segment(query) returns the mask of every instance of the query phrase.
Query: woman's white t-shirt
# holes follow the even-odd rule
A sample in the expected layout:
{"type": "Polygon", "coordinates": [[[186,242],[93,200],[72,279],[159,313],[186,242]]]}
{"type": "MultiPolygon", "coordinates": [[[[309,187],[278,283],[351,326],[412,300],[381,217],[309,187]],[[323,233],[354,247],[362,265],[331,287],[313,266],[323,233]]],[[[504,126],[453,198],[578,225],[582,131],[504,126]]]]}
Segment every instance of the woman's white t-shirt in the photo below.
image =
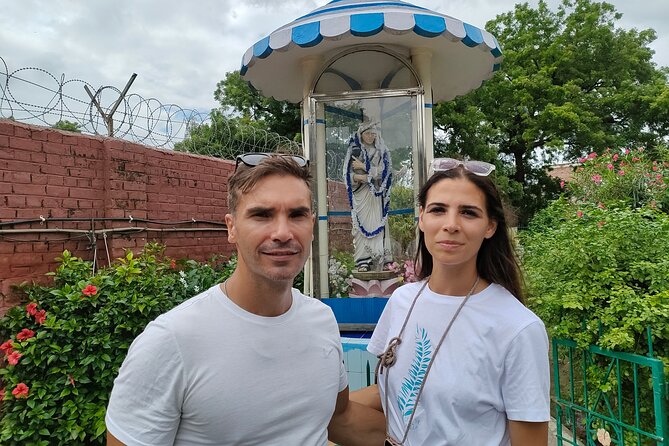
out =
{"type": "MultiPolygon", "coordinates": [[[[446,327],[464,298],[436,294],[426,286],[416,303],[397,350],[397,361],[388,371],[388,390],[385,386],[385,374],[381,373],[378,380],[383,406],[388,391],[388,406],[383,409],[389,419],[389,429],[395,439],[402,440],[411,412],[416,411],[405,445],[456,446],[468,445],[485,446],[510,446],[507,420],[538,422],[546,422],[550,418],[548,340],[543,322],[504,288],[492,283],[484,290],[471,296],[454,323],[435,359],[417,406],[416,396],[429,362],[446,327]]],[[[381,317],[368,346],[370,352],[378,356],[384,351],[390,339],[398,335],[412,301],[423,283],[419,282],[400,287],[392,295],[381,317]]]]}

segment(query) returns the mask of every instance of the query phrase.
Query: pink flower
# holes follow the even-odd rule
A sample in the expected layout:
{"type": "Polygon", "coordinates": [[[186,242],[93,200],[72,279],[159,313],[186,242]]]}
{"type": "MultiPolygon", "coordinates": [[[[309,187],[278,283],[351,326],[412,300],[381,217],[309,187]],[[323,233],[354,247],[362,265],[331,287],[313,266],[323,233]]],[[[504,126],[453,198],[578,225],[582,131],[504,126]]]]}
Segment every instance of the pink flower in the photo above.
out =
{"type": "Polygon", "coordinates": [[[12,353],[7,356],[7,360],[8,364],[14,366],[18,364],[19,360],[22,356],[22,354],[16,351],[13,351],[12,353]]]}
{"type": "Polygon", "coordinates": [[[565,181],[560,181],[560,187],[563,188],[564,188],[565,184],[565,181]]]}
{"type": "Polygon", "coordinates": [[[662,179],[662,174],[658,174],[655,176],[657,177],[655,178],[659,180],[662,179]]]}
{"type": "Polygon", "coordinates": [[[405,272],[404,276],[405,282],[409,283],[410,282],[416,282],[417,278],[415,272],[415,267],[413,261],[407,259],[404,263],[404,268],[405,272]]]}
{"type": "Polygon", "coordinates": [[[619,170],[618,173],[619,176],[624,176],[625,174],[624,170],[619,170]]]}
{"type": "Polygon", "coordinates": [[[596,174],[591,177],[591,178],[594,183],[600,185],[602,181],[602,176],[598,174],[596,174]]]}
{"type": "Polygon", "coordinates": [[[580,210],[576,212],[577,217],[581,218],[584,215],[582,211],[580,211],[580,210]]]}
{"type": "Polygon", "coordinates": [[[597,206],[597,207],[601,209],[605,209],[605,205],[601,202],[599,202],[597,206]]]}
{"type": "Polygon", "coordinates": [[[608,171],[609,170],[613,170],[614,168],[613,164],[609,163],[607,166],[608,171]]]}
{"type": "Polygon", "coordinates": [[[589,160],[590,159],[595,159],[597,157],[597,153],[595,152],[593,152],[588,155],[589,160]]]}
{"type": "Polygon", "coordinates": [[[640,161],[640,158],[636,157],[633,157],[632,160],[634,162],[640,161]]]}
{"type": "Polygon", "coordinates": [[[93,285],[89,284],[82,290],[82,294],[89,297],[97,294],[97,288],[93,285]]]}
{"type": "Polygon", "coordinates": [[[19,398],[27,398],[29,393],[29,387],[27,386],[22,382],[21,382],[12,390],[12,394],[18,399],[19,398]]]}
{"type": "Polygon", "coordinates": [[[46,311],[43,309],[42,309],[35,314],[35,321],[40,325],[44,323],[46,319],[46,311]]]}
{"type": "Polygon", "coordinates": [[[25,328],[23,329],[16,335],[17,340],[22,341],[32,338],[35,334],[35,332],[29,329],[25,328]]]}
{"type": "Polygon", "coordinates": [[[618,160],[619,156],[618,154],[614,154],[612,158],[614,162],[618,160]]]}
{"type": "Polygon", "coordinates": [[[658,171],[658,169],[657,165],[653,165],[652,168],[653,171],[658,171]]]}
{"type": "Polygon", "coordinates": [[[624,153],[627,154],[631,153],[630,152],[630,150],[629,149],[625,149],[624,153]]]}
{"type": "Polygon", "coordinates": [[[638,150],[639,152],[643,152],[645,150],[643,149],[645,148],[642,147],[638,148],[638,150]]]}
{"type": "Polygon", "coordinates": [[[580,163],[584,163],[589,159],[586,157],[582,157],[584,158],[578,158],[578,162],[580,163]]]}
{"type": "Polygon", "coordinates": [[[0,345],[0,349],[6,356],[12,353],[13,351],[13,341],[10,339],[0,345]]]}
{"type": "Polygon", "coordinates": [[[27,315],[29,316],[33,316],[36,314],[37,310],[37,304],[35,303],[29,303],[26,307],[27,315]]]}

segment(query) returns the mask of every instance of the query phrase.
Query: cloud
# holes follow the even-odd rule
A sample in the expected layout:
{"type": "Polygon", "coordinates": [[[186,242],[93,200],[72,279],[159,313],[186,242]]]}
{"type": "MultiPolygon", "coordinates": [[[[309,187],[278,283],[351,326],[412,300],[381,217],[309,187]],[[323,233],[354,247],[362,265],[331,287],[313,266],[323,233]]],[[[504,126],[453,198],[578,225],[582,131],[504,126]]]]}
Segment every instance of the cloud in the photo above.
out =
{"type": "MultiPolygon", "coordinates": [[[[217,106],[212,94],[217,82],[224,78],[226,72],[239,69],[244,52],[256,42],[281,26],[325,4],[327,0],[202,0],[194,3],[174,0],[119,0],[112,2],[69,0],[23,0],[6,2],[0,20],[0,55],[13,70],[25,67],[38,67],[52,73],[58,80],[63,73],[66,79],[82,79],[97,87],[111,84],[121,90],[133,72],[139,74],[130,92],[187,108],[206,110],[217,106]]],[[[658,32],[658,40],[652,44],[658,64],[669,66],[669,9],[667,0],[646,0],[642,5],[626,0],[612,0],[613,4],[624,14],[620,24],[625,27],[641,29],[652,27],[658,32]]],[[[415,4],[447,14],[480,27],[500,13],[512,11],[515,0],[415,0],[415,4]]],[[[549,5],[554,9],[559,0],[548,0],[549,5]]],[[[72,86],[81,89],[80,83],[72,86]]]]}

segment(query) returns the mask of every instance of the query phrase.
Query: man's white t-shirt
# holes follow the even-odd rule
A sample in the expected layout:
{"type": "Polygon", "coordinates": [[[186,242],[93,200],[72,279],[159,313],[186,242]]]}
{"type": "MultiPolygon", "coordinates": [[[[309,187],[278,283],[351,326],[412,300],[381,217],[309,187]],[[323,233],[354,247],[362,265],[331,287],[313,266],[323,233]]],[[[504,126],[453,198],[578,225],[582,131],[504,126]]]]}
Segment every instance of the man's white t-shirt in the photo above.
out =
{"type": "MultiPolygon", "coordinates": [[[[390,431],[396,440],[402,440],[411,412],[416,411],[405,445],[422,446],[506,446],[510,445],[507,420],[539,422],[549,421],[549,394],[550,378],[547,335],[542,321],[500,285],[492,284],[484,290],[471,296],[456,319],[436,357],[416,407],[416,396],[428,364],[445,329],[464,297],[445,296],[434,293],[426,286],[416,303],[397,351],[397,362],[388,371],[388,407],[383,408],[390,421],[390,431]]],[[[394,292],[385,308],[368,346],[370,352],[378,356],[384,351],[390,339],[398,335],[412,301],[424,282],[404,285],[394,292]]],[[[385,377],[383,373],[378,376],[382,399],[385,403],[385,377]]]]}
{"type": "Polygon", "coordinates": [[[320,445],[327,444],[327,426],[334,411],[337,394],[348,386],[337,322],[330,308],[319,301],[293,290],[293,302],[289,311],[277,317],[263,317],[247,312],[228,299],[217,285],[156,318],[133,343],[115,381],[106,416],[107,430],[126,445],[320,445]]]}

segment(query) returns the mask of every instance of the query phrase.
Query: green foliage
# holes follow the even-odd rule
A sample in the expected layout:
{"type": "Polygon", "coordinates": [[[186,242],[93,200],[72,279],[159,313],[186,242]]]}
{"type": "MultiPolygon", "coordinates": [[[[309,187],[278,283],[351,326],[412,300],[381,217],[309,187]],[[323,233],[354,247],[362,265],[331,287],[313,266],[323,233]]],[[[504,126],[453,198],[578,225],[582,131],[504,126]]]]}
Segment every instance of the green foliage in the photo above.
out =
{"type": "MultiPolygon", "coordinates": [[[[416,238],[416,225],[413,212],[409,214],[393,215],[389,216],[388,222],[392,238],[399,243],[403,254],[407,254],[409,248],[416,238]]],[[[408,209],[413,210],[415,206],[415,201],[414,192],[412,188],[402,186],[396,183],[390,190],[390,207],[392,210],[401,209],[408,209]]]]}
{"type": "Polygon", "coordinates": [[[227,159],[234,159],[237,155],[249,152],[260,151],[293,153],[295,144],[288,140],[276,134],[268,133],[261,122],[255,121],[248,118],[233,117],[225,116],[220,110],[213,110],[210,114],[210,122],[197,125],[193,125],[188,128],[188,136],[182,141],[175,144],[174,150],[212,156],[227,159]]]}
{"type": "Polygon", "coordinates": [[[147,323],[186,299],[226,278],[234,268],[234,262],[224,263],[219,259],[209,264],[202,264],[189,260],[177,262],[163,257],[160,246],[148,244],[143,253],[135,257],[131,252],[111,266],[91,277],[91,264],[65,251],[53,276],[54,287],[37,286],[26,289],[29,302],[37,305],[33,312],[44,310],[47,318],[40,324],[37,316],[28,312],[29,307],[13,307],[0,322],[1,341],[12,339],[15,351],[22,355],[16,365],[6,365],[0,372],[4,388],[4,399],[0,421],[0,443],[4,445],[45,445],[54,444],[83,445],[104,444],[104,415],[113,381],[132,341],[144,328],[147,323]],[[22,382],[29,388],[27,398],[16,398],[11,392],[22,382]],[[35,336],[19,342],[17,334],[26,328],[35,332],[35,336]]]}
{"type": "Polygon", "coordinates": [[[52,128],[57,129],[73,132],[77,133],[81,133],[80,124],[66,120],[60,120],[53,125],[52,128]]]}
{"type": "Polygon", "coordinates": [[[663,151],[655,155],[660,155],[659,161],[650,159],[642,148],[621,152],[606,150],[600,155],[594,152],[578,161],[582,164],[574,171],[574,178],[566,184],[566,189],[581,202],[602,205],[622,205],[634,208],[647,205],[669,211],[669,193],[667,186],[669,179],[669,162],[663,160],[663,151]]]}
{"type": "Polygon", "coordinates": [[[301,112],[299,104],[294,104],[284,101],[278,101],[272,98],[264,97],[241,78],[239,71],[227,72],[225,79],[219,82],[214,93],[214,98],[220,103],[224,110],[230,109],[236,114],[247,120],[259,123],[262,128],[294,140],[301,134],[301,112]]]}
{"type": "Polygon", "coordinates": [[[632,209],[623,207],[604,210],[589,204],[576,204],[561,200],[552,204],[539,218],[540,224],[522,234],[523,258],[530,294],[529,305],[544,321],[552,336],[575,339],[581,346],[596,344],[608,349],[647,354],[648,350],[645,340],[646,327],[651,327],[655,338],[655,350],[661,355],[669,358],[669,279],[669,215],[647,207],[632,209]],[[553,224],[547,224],[547,214],[556,220],[553,224]]]}
{"type": "MultiPolygon", "coordinates": [[[[434,107],[434,122],[444,139],[435,146],[444,153],[457,153],[486,161],[498,159],[507,164],[511,182],[523,188],[519,195],[512,186],[508,194],[520,215],[521,224],[527,223],[534,213],[557,196],[557,186],[545,174],[543,165],[559,160],[573,160],[586,154],[587,148],[625,147],[644,146],[651,151],[669,132],[669,90],[666,73],[654,66],[650,46],[656,37],[654,30],[625,30],[617,26],[620,16],[610,4],[586,0],[566,0],[553,12],[543,0],[535,8],[526,2],[517,4],[513,11],[498,16],[485,27],[499,39],[505,57],[501,70],[480,88],[452,102],[434,107]]],[[[498,169],[498,173],[506,173],[507,169],[498,169]]]]}
{"type": "MultiPolygon", "coordinates": [[[[554,337],[572,339],[584,348],[592,344],[611,350],[648,355],[647,328],[651,329],[654,355],[660,358],[669,371],[669,238],[669,222],[667,188],[669,169],[664,148],[658,147],[651,153],[643,149],[618,151],[606,149],[600,154],[593,152],[580,159],[571,180],[563,184],[565,194],[533,218],[529,230],[522,232],[523,262],[530,294],[529,305],[545,322],[549,332],[554,337]]],[[[649,433],[654,430],[649,370],[632,373],[629,363],[620,365],[620,384],[610,368],[610,360],[600,356],[588,357],[586,376],[591,401],[594,397],[593,392],[602,392],[614,411],[618,411],[628,420],[633,420],[635,403],[640,405],[640,427],[649,433]],[[636,402],[633,398],[635,389],[640,393],[636,402]],[[618,395],[618,383],[623,392],[618,395]]],[[[583,382],[576,384],[575,401],[584,404],[583,382]]],[[[627,430],[622,436],[636,445],[636,434],[627,430]]],[[[608,427],[592,422],[595,428],[608,427]]]]}

